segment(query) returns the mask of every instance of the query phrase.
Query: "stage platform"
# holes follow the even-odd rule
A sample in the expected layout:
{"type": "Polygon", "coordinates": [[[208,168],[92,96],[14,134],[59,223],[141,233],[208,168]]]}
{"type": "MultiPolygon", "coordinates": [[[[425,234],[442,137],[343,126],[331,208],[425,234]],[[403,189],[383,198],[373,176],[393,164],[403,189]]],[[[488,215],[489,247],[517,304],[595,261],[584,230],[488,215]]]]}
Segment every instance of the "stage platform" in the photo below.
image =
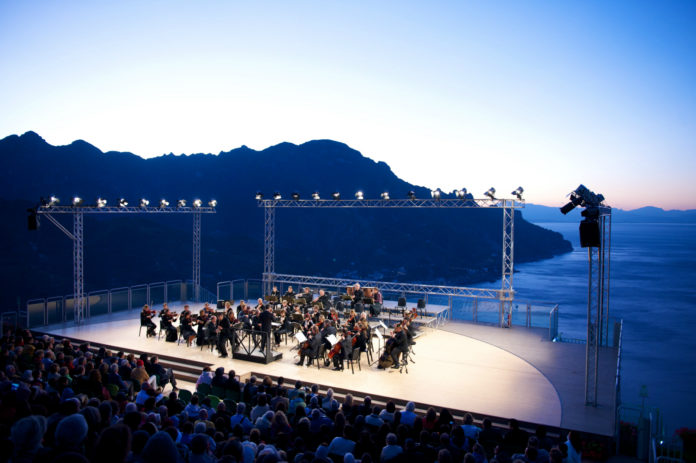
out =
{"type": "Polygon", "coordinates": [[[546,330],[515,327],[506,329],[482,325],[449,322],[440,329],[424,328],[414,348],[413,363],[408,365],[408,374],[391,369],[381,371],[375,366],[368,366],[364,355],[361,361],[362,370],[336,372],[329,368],[301,367],[295,365],[297,359],[294,339],[276,349],[283,354],[281,359],[266,365],[239,360],[222,359],[208,349],[168,342],[146,337],[144,332],[139,336],[139,310],[89,318],[81,327],[70,323],[42,327],[40,331],[58,337],[63,336],[166,356],[180,358],[183,365],[188,360],[234,369],[241,376],[253,372],[279,376],[351,390],[499,417],[517,418],[522,421],[590,432],[609,436],[614,434],[614,378],[616,363],[616,350],[609,349],[601,354],[600,371],[599,407],[584,407],[584,345],[548,342],[546,330]]]}

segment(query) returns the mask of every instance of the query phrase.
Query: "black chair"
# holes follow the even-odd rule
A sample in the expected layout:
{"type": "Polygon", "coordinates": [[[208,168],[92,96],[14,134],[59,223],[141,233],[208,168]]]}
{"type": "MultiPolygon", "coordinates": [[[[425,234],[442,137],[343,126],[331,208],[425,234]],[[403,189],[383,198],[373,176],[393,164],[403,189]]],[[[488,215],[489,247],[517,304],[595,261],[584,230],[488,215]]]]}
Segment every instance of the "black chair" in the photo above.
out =
{"type": "Polygon", "coordinates": [[[317,369],[321,369],[321,362],[325,359],[326,355],[326,348],[325,344],[322,343],[322,344],[316,356],[309,355],[309,358],[317,364],[317,369]]]}
{"type": "Polygon", "coordinates": [[[398,300],[397,308],[401,310],[401,314],[403,318],[404,314],[404,313],[406,309],[406,298],[404,297],[400,297],[398,300]]]}
{"type": "Polygon", "coordinates": [[[425,316],[425,311],[426,305],[424,300],[423,299],[419,299],[417,302],[417,309],[419,310],[421,318],[425,316]]]}
{"type": "Polygon", "coordinates": [[[361,355],[361,351],[358,349],[354,349],[351,355],[347,360],[352,372],[353,375],[354,373],[354,362],[357,362],[360,372],[361,370],[360,359],[361,355]]]}

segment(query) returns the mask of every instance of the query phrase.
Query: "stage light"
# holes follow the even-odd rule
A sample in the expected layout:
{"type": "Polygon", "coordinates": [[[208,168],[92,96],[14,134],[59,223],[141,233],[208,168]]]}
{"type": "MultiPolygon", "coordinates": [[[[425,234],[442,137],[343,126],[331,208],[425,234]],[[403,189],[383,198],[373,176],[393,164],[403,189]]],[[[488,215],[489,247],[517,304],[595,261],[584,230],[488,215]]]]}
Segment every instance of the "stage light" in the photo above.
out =
{"type": "Polygon", "coordinates": [[[381,198],[384,200],[388,200],[390,199],[389,194],[389,193],[385,191],[381,194],[381,198]]]}
{"type": "Polygon", "coordinates": [[[165,199],[161,199],[159,205],[161,208],[165,208],[165,207],[169,206],[169,202],[165,199]]]}
{"type": "Polygon", "coordinates": [[[182,208],[182,207],[186,207],[186,201],[185,199],[181,199],[177,201],[177,207],[182,208]]]}
{"type": "Polygon", "coordinates": [[[142,198],[140,201],[140,205],[143,209],[144,208],[148,207],[149,203],[149,200],[142,198]]]}
{"type": "Polygon", "coordinates": [[[73,206],[79,206],[83,204],[83,201],[81,197],[75,196],[72,201],[73,206]]]}
{"type": "Polygon", "coordinates": [[[119,202],[119,206],[122,207],[127,207],[128,203],[124,198],[120,198],[119,202]]]}
{"type": "Polygon", "coordinates": [[[512,191],[511,194],[517,197],[518,200],[522,200],[522,195],[524,191],[524,190],[520,185],[516,190],[512,191]]]}
{"type": "Polygon", "coordinates": [[[282,199],[282,195],[278,192],[274,192],[273,197],[274,200],[278,200],[282,199]]]}
{"type": "Polygon", "coordinates": [[[456,190],[456,194],[457,198],[461,199],[465,199],[467,194],[467,189],[465,188],[461,188],[463,189],[456,190]]]}
{"type": "Polygon", "coordinates": [[[408,194],[408,198],[412,200],[415,200],[416,198],[415,192],[413,191],[409,191],[408,194]]]}
{"type": "Polygon", "coordinates": [[[332,198],[335,200],[340,200],[340,192],[335,192],[332,194],[332,198]]]}
{"type": "Polygon", "coordinates": [[[319,200],[320,198],[320,196],[318,192],[314,192],[312,195],[312,199],[315,200],[319,200]]]}
{"type": "Polygon", "coordinates": [[[52,195],[49,199],[48,206],[54,206],[58,204],[59,204],[60,201],[56,196],[52,195]]]}
{"type": "Polygon", "coordinates": [[[362,200],[364,199],[363,194],[364,193],[360,190],[355,193],[355,198],[358,200],[362,200]]]}
{"type": "Polygon", "coordinates": [[[491,187],[489,190],[484,193],[484,195],[489,197],[490,199],[495,200],[495,192],[496,192],[495,188],[491,187]]]}
{"type": "Polygon", "coordinates": [[[193,204],[194,207],[196,208],[200,208],[202,205],[202,201],[199,199],[194,199],[193,204]]]}
{"type": "Polygon", "coordinates": [[[596,194],[588,189],[584,185],[580,184],[578,188],[570,193],[570,200],[567,204],[560,208],[561,213],[566,214],[575,208],[576,206],[589,207],[595,206],[596,207],[601,205],[605,198],[602,194],[596,194]]]}
{"type": "Polygon", "coordinates": [[[300,198],[300,196],[298,192],[293,192],[291,195],[292,199],[295,200],[299,200],[300,198]]]}
{"type": "Polygon", "coordinates": [[[208,202],[208,205],[213,208],[217,206],[217,201],[214,199],[213,199],[208,202]]]}
{"type": "Polygon", "coordinates": [[[98,198],[96,202],[98,208],[102,208],[106,206],[107,202],[107,200],[100,197],[101,198],[98,198]]]}
{"type": "Polygon", "coordinates": [[[257,192],[255,196],[255,199],[258,200],[262,200],[263,198],[263,193],[259,192],[257,192]]]}
{"type": "Polygon", "coordinates": [[[434,199],[439,200],[441,196],[441,191],[438,187],[438,189],[434,190],[431,191],[431,197],[434,199]]]}

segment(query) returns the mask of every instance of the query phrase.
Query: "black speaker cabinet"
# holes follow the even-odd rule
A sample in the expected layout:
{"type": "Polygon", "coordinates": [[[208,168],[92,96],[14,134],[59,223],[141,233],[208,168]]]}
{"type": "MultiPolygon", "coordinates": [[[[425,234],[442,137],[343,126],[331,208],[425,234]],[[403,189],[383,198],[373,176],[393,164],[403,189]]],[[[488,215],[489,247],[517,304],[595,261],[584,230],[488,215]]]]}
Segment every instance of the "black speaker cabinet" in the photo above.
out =
{"type": "Polygon", "coordinates": [[[223,300],[217,300],[217,309],[224,309],[225,307],[225,301],[223,300]]]}
{"type": "Polygon", "coordinates": [[[601,237],[599,223],[596,221],[582,221],[579,228],[580,234],[580,241],[581,247],[601,247],[601,237]]]}

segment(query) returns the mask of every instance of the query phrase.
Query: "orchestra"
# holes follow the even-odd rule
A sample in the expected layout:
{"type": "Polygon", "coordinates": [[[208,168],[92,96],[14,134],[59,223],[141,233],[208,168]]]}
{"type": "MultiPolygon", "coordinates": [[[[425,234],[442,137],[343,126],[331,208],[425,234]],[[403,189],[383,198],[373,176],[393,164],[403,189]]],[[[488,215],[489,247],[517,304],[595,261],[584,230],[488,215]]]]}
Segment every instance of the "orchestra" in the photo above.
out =
{"type": "MultiPolygon", "coordinates": [[[[363,288],[356,283],[346,288],[345,294],[332,295],[320,288],[316,294],[308,287],[304,287],[299,295],[294,292],[292,286],[288,286],[281,299],[278,287],[274,285],[270,295],[258,299],[253,307],[242,300],[235,309],[234,301],[218,301],[219,312],[207,302],[197,315],[192,313],[189,305],[185,304],[180,315],[170,310],[165,302],[159,314],[145,305],[140,313],[141,326],[147,328],[147,337],[156,336],[156,326],[152,319],[157,315],[160,319],[160,330],[165,333],[168,341],[176,342],[178,337],[190,347],[195,341],[198,346],[208,345],[211,351],[216,349],[221,359],[229,357],[228,346],[229,341],[233,354],[243,342],[249,341],[252,350],[266,355],[267,343],[271,343],[270,350],[280,345],[282,335],[293,336],[300,332],[296,352],[299,360],[295,365],[310,365],[320,357],[327,368],[333,362],[333,370],[340,371],[355,351],[371,354],[373,350],[370,316],[376,315],[372,305],[381,305],[384,299],[378,288],[363,288]],[[174,324],[179,319],[178,331],[174,324]]],[[[380,368],[401,368],[415,344],[418,311],[414,308],[402,312],[403,318],[394,327],[392,332],[381,322],[385,329],[377,335],[385,344],[380,343],[375,359],[380,368]]]]}

